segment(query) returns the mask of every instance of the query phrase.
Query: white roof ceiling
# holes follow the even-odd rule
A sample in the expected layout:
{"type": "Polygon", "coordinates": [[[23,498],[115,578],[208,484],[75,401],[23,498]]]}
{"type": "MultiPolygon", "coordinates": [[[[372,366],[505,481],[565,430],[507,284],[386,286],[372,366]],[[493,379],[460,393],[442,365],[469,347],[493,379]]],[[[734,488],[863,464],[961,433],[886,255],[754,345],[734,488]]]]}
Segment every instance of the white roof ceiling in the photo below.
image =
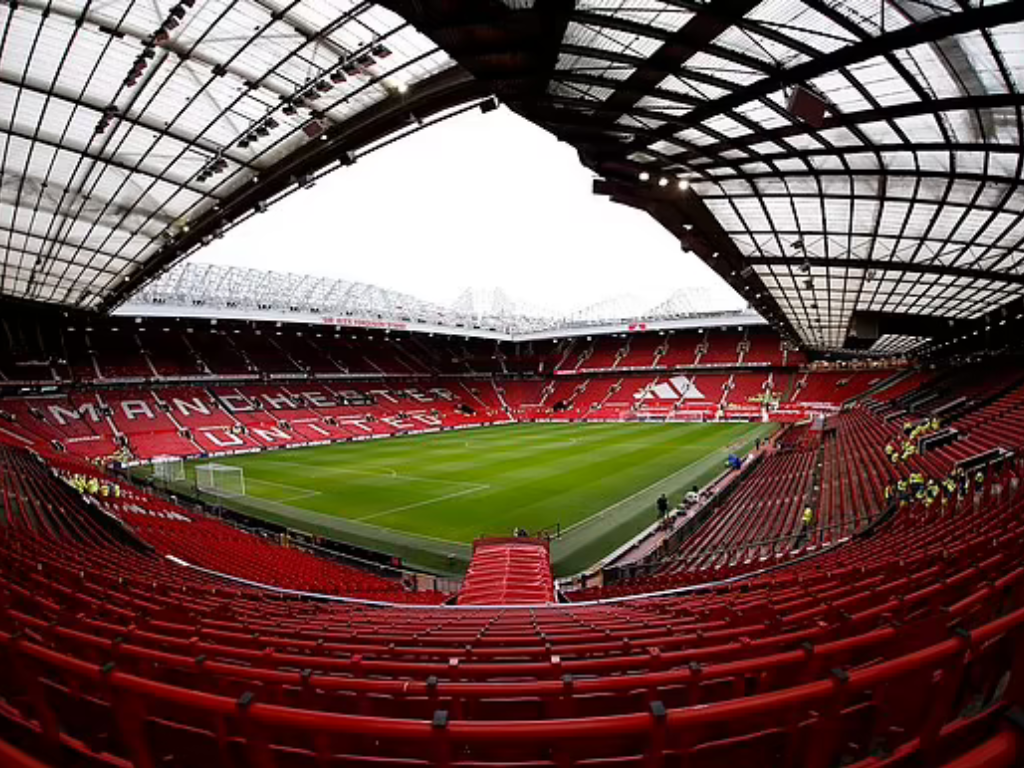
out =
{"type": "Polygon", "coordinates": [[[1024,120],[1024,24],[1017,18],[988,26],[977,12],[998,13],[1000,3],[936,0],[763,0],[740,17],[733,13],[743,2],[706,5],[685,0],[589,0],[576,3],[548,91],[563,106],[605,121],[605,135],[629,147],[619,151],[648,181],[685,179],[729,235],[806,344],[827,348],[844,346],[853,312],[890,312],[958,318],[975,318],[1021,294],[1024,271],[1024,120]],[[820,128],[792,114],[786,104],[796,84],[821,98],[828,108],[820,128]],[[970,31],[945,35],[932,31],[951,21],[970,31]],[[831,54],[845,59],[821,72],[813,70],[831,54]]]}
{"type": "Polygon", "coordinates": [[[178,2],[19,0],[15,7],[0,4],[0,294],[91,307],[160,246],[160,242],[279,159],[311,140],[302,129],[312,118],[336,124],[454,64],[446,54],[393,13],[373,3],[350,0],[182,0],[178,2]],[[318,97],[295,102],[295,96],[314,92],[318,97]],[[298,108],[287,115],[289,101],[298,108]]]}

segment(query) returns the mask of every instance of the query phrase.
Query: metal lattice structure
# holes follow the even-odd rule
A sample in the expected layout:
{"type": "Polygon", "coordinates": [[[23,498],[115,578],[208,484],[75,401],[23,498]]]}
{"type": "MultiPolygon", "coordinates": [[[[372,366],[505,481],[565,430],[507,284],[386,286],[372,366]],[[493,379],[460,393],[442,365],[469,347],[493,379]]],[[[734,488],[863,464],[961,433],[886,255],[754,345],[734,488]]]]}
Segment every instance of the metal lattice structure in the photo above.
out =
{"type": "Polygon", "coordinates": [[[287,6],[270,0],[180,0],[165,12],[127,1],[110,4],[24,2],[1,6],[0,105],[5,143],[0,211],[0,289],[6,294],[84,306],[113,307],[154,276],[265,206],[413,124],[496,94],[513,109],[577,148],[581,161],[596,174],[595,192],[647,212],[713,268],[792,341],[819,348],[868,347],[883,335],[942,338],[1021,299],[1024,275],[1024,3],[980,0],[379,0],[299,0],[287,6]]]}
{"type": "Polygon", "coordinates": [[[353,325],[372,327],[376,323],[414,327],[436,327],[470,335],[480,329],[508,336],[615,323],[666,321],[697,318],[741,320],[748,323],[757,317],[737,306],[719,308],[718,313],[703,311],[688,304],[680,304],[675,296],[655,306],[634,308],[616,315],[617,301],[600,302],[568,314],[544,313],[532,307],[520,305],[499,290],[484,301],[467,289],[449,306],[370,284],[333,278],[193,262],[185,262],[165,272],[118,309],[118,313],[128,315],[164,314],[175,308],[217,316],[259,319],[274,316],[301,322],[350,320],[353,325]]]}
{"type": "Polygon", "coordinates": [[[413,318],[423,322],[444,322],[447,318],[454,324],[451,312],[440,306],[409,295],[358,282],[296,274],[191,262],[178,266],[167,272],[140,291],[128,307],[147,303],[218,308],[239,308],[302,311],[310,314],[339,315],[358,314],[363,317],[384,319],[413,318]]]}
{"type": "Polygon", "coordinates": [[[347,128],[371,112],[381,118],[386,106],[401,106],[400,124],[431,81],[442,77],[450,88],[461,80],[449,56],[393,12],[373,3],[354,0],[181,0],[171,3],[18,0],[0,5],[0,127],[4,141],[0,187],[0,291],[6,295],[86,307],[98,307],[117,290],[136,284],[150,262],[180,253],[178,243],[196,222],[229,207],[230,201],[268,181],[260,175],[284,175],[277,183],[303,184],[306,171],[295,160],[311,154],[310,144],[335,143],[315,150],[348,163],[360,142],[343,143],[347,128]]]}
{"type": "MultiPolygon", "coordinates": [[[[939,326],[980,317],[1020,296],[1024,282],[1024,154],[1024,4],[953,0],[555,0],[530,3],[457,4],[446,12],[437,2],[417,16],[422,28],[523,114],[579,149],[582,161],[600,177],[594,188],[613,200],[645,210],[721,274],[789,337],[811,347],[834,348],[854,344],[865,322],[873,328],[868,337],[901,332],[912,317],[915,336],[937,334],[939,326]],[[475,54],[473,33],[501,29],[504,48],[525,51],[519,60],[494,62],[475,54]]],[[[392,5],[414,13],[412,1],[392,5]]]]}
{"type": "Polygon", "coordinates": [[[912,336],[892,334],[886,334],[877,339],[871,347],[870,351],[875,354],[896,356],[908,354],[928,343],[929,339],[912,336]]]}

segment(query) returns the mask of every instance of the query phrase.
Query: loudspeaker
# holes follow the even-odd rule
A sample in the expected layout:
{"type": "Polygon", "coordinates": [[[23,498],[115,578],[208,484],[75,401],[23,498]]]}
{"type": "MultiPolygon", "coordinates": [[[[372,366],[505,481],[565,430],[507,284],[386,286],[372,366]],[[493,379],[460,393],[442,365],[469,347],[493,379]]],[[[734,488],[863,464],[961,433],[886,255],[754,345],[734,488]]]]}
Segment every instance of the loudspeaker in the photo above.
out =
{"type": "Polygon", "coordinates": [[[802,87],[796,86],[790,94],[787,104],[787,109],[792,115],[816,128],[820,128],[823,124],[825,115],[828,109],[828,104],[816,94],[802,87]]]}
{"type": "Polygon", "coordinates": [[[857,338],[873,340],[879,338],[879,324],[877,318],[858,316],[854,316],[851,325],[850,335],[857,338]]]}

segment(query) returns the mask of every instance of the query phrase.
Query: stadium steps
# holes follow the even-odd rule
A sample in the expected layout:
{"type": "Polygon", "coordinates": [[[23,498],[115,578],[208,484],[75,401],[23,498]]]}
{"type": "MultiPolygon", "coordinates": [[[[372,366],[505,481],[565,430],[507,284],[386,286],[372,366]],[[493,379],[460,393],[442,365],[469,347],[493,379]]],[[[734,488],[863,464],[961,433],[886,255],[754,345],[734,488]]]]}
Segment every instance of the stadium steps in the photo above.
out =
{"type": "Polygon", "coordinates": [[[493,538],[481,539],[474,543],[474,553],[458,597],[458,605],[482,605],[495,606],[551,603],[554,599],[554,589],[547,541],[542,538],[493,538]]]}

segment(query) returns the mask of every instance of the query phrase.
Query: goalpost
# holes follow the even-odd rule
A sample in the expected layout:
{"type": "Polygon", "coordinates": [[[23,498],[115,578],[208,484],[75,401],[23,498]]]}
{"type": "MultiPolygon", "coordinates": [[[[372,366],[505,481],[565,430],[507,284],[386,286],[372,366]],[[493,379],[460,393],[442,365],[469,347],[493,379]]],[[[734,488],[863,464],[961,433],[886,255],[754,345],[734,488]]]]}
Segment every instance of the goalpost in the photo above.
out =
{"type": "Polygon", "coordinates": [[[245,495],[244,470],[240,467],[214,463],[196,465],[195,472],[197,490],[213,495],[231,498],[245,495]]]}
{"type": "Polygon", "coordinates": [[[152,459],[152,468],[154,478],[167,483],[185,481],[184,461],[179,457],[169,456],[157,456],[152,459]]]}

